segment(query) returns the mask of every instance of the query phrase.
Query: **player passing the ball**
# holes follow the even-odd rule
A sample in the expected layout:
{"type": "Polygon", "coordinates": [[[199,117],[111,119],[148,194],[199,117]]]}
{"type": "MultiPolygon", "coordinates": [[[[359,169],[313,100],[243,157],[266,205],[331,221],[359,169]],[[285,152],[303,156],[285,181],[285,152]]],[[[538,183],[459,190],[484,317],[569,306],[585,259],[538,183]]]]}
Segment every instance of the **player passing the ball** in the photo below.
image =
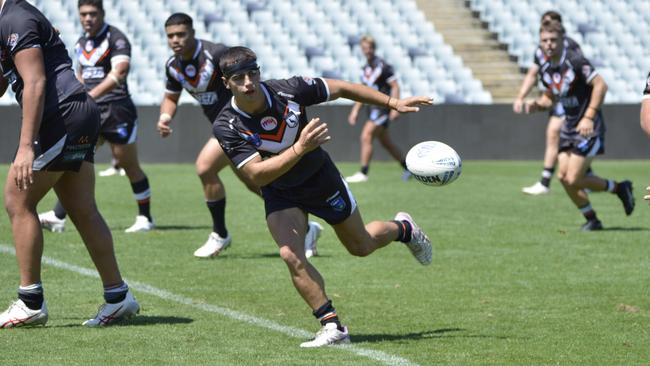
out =
{"type": "Polygon", "coordinates": [[[317,347],[350,341],[347,328],[343,326],[331,301],[325,293],[324,279],[312,264],[306,260],[302,242],[309,213],[319,217],[332,226],[341,242],[352,255],[364,257],[394,241],[404,243],[420,263],[425,265],[431,262],[432,248],[428,238],[407,213],[399,212],[392,221],[373,221],[364,226],[359,209],[348,187],[326,151],[319,146],[330,140],[327,124],[317,118],[308,119],[305,107],[342,97],[365,103],[381,106],[405,113],[418,111],[420,105],[430,105],[433,101],[429,97],[393,98],[366,86],[330,79],[295,77],[289,79],[261,81],[260,72],[254,51],[244,47],[232,47],[222,55],[220,62],[224,83],[233,94],[233,98],[220,113],[213,126],[214,134],[228,157],[240,172],[261,188],[265,205],[267,226],[289,271],[294,286],[320,322],[322,327],[313,340],[302,343],[300,347],[317,347]]]}
{"type": "Polygon", "coordinates": [[[601,108],[607,89],[607,84],[583,55],[564,46],[564,29],[558,21],[543,22],[540,28],[540,46],[548,58],[539,69],[540,78],[547,89],[540,98],[526,102],[525,108],[527,112],[546,110],[559,100],[565,109],[566,117],[561,129],[558,160],[559,165],[558,177],[569,197],[587,220],[582,227],[583,231],[601,230],[603,226],[591,205],[586,189],[595,192],[610,192],[617,195],[623,205],[626,215],[630,215],[634,210],[635,202],[630,181],[617,182],[586,174],[593,160],[596,156],[604,153],[605,126],[601,108]]]}

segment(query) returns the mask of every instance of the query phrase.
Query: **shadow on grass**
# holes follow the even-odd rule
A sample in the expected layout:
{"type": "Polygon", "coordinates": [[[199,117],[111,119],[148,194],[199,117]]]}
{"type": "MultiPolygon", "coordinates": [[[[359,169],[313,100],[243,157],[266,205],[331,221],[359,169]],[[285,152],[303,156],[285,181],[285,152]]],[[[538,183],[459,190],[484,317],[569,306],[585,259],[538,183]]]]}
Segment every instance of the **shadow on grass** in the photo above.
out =
{"type": "MultiPolygon", "coordinates": [[[[131,326],[147,326],[159,324],[188,324],[194,321],[193,319],[189,318],[170,316],[153,316],[139,315],[134,318],[118,322],[110,326],[112,327],[131,326]]],[[[75,318],[74,323],[58,325],[48,325],[44,328],[86,328],[80,320],[75,318]]],[[[24,327],[27,329],[44,329],[40,327],[24,327]]],[[[67,319],[73,319],[72,317],[67,319]]]]}
{"type": "Polygon", "coordinates": [[[616,227],[618,226],[613,227],[609,227],[605,226],[602,231],[626,231],[631,232],[646,231],[650,230],[649,228],[641,227],[616,227]]]}
{"type": "Polygon", "coordinates": [[[351,337],[352,342],[367,342],[371,343],[376,342],[410,340],[415,340],[441,338],[483,338],[504,339],[508,339],[511,337],[492,335],[470,334],[465,334],[466,329],[458,328],[443,328],[435,330],[403,334],[352,334],[351,337]]]}
{"type": "Polygon", "coordinates": [[[211,230],[212,228],[211,226],[205,225],[157,225],[154,230],[162,231],[181,230],[203,230],[207,229],[211,230]]]}

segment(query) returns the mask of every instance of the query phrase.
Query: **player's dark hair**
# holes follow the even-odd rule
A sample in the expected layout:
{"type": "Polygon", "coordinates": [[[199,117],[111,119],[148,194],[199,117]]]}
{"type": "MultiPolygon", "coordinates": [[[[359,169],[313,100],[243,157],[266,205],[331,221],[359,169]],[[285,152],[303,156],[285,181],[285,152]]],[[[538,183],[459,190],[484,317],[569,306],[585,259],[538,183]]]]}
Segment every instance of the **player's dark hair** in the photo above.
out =
{"type": "Polygon", "coordinates": [[[188,15],[184,13],[175,13],[170,16],[169,16],[164,25],[166,29],[166,27],[174,25],[186,25],[190,28],[193,28],[193,22],[192,18],[188,15]]]}
{"type": "Polygon", "coordinates": [[[541,18],[542,23],[546,17],[547,19],[547,17],[552,20],[562,23],[562,17],[560,13],[556,11],[552,10],[551,10],[544,12],[541,18]]]}
{"type": "Polygon", "coordinates": [[[232,65],[245,63],[255,61],[257,57],[254,51],[249,48],[241,46],[236,46],[230,48],[224,52],[220,58],[219,62],[219,66],[225,77],[228,74],[227,69],[232,65]]]}
{"type": "Polygon", "coordinates": [[[93,6],[97,8],[101,11],[104,12],[103,4],[103,0],[78,0],[78,8],[80,8],[82,6],[87,6],[85,5],[93,6]]]}
{"type": "Polygon", "coordinates": [[[540,29],[540,33],[545,32],[550,32],[559,33],[557,34],[563,37],[565,33],[565,29],[561,23],[557,21],[552,20],[550,21],[544,21],[541,26],[540,29]]]}

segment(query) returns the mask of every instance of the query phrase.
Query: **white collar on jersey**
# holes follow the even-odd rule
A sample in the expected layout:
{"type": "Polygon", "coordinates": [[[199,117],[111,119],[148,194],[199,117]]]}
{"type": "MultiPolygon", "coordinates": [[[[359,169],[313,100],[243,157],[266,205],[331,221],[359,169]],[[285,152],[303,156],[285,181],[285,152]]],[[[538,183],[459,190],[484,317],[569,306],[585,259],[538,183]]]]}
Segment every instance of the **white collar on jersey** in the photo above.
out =
{"type": "MultiPolygon", "coordinates": [[[[251,117],[250,115],[240,109],[236,103],[234,96],[231,99],[231,104],[234,109],[240,114],[250,119],[251,117]]],[[[260,86],[264,93],[266,98],[269,109],[272,105],[272,103],[270,95],[266,87],[261,83],[260,82],[260,86]]]]}
{"type": "Polygon", "coordinates": [[[197,43],[194,55],[193,55],[192,59],[196,59],[201,51],[202,49],[202,43],[200,39],[197,39],[197,43]]]}

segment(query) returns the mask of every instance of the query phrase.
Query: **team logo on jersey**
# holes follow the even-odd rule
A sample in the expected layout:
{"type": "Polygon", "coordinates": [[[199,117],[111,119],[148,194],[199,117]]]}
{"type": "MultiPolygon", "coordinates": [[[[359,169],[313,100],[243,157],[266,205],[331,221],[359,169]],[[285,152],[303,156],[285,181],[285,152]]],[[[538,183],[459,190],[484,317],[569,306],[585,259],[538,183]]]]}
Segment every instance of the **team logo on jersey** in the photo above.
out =
{"type": "Polygon", "coordinates": [[[119,50],[126,48],[127,44],[125,39],[118,39],[115,43],[115,47],[118,51],[119,50]]]}
{"type": "Polygon", "coordinates": [[[8,38],[7,43],[10,49],[14,49],[17,44],[20,37],[18,33],[11,33],[8,38]]]}
{"type": "Polygon", "coordinates": [[[565,96],[575,79],[575,72],[571,69],[567,69],[563,74],[556,72],[551,76],[552,80],[551,87],[553,94],[561,96],[565,96]]]}
{"type": "Polygon", "coordinates": [[[341,212],[345,210],[347,206],[346,202],[345,201],[340,192],[341,191],[337,191],[334,195],[326,200],[327,203],[336,211],[341,212]]]}
{"type": "Polygon", "coordinates": [[[86,52],[91,52],[94,48],[94,41],[90,39],[88,39],[85,44],[85,48],[84,46],[86,52]]]}
{"type": "Polygon", "coordinates": [[[191,64],[190,64],[185,67],[185,73],[188,77],[193,78],[196,76],[197,72],[197,70],[195,66],[191,64]]]}
{"type": "Polygon", "coordinates": [[[277,120],[273,117],[272,116],[269,116],[262,118],[260,122],[261,127],[266,131],[271,131],[275,129],[278,125],[278,124],[277,120]]]}

